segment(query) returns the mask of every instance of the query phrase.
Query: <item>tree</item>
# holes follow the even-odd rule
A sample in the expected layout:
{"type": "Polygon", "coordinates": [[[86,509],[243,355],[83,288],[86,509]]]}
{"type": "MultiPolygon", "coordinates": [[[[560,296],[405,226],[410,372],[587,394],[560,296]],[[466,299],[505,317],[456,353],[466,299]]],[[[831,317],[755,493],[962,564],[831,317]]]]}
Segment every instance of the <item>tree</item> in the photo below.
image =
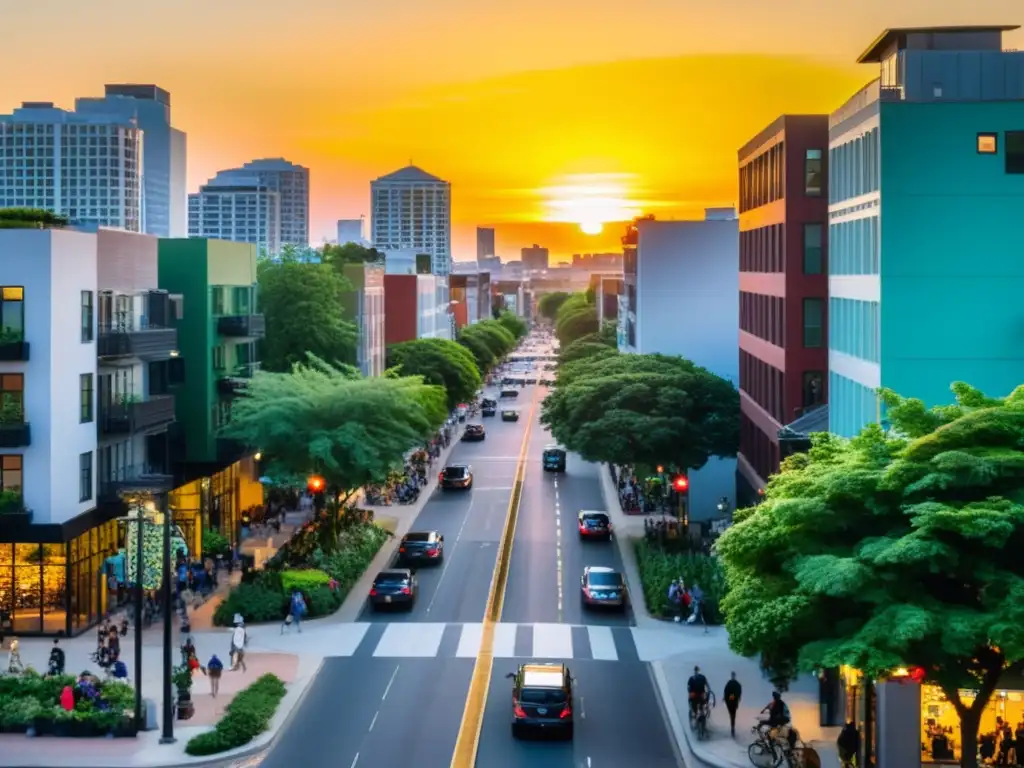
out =
{"type": "Polygon", "coordinates": [[[466,333],[468,327],[460,330],[457,340],[458,343],[466,348],[472,355],[476,363],[478,370],[483,374],[490,370],[494,365],[497,358],[483,338],[476,334],[470,333],[466,333]]]}
{"type": "Polygon", "coordinates": [[[329,265],[290,260],[282,262],[260,261],[258,271],[260,305],[266,320],[266,335],[262,348],[262,366],[269,371],[286,372],[294,364],[305,360],[308,353],[332,363],[351,364],[355,362],[358,337],[358,328],[347,320],[341,299],[344,292],[351,289],[350,283],[329,265]]]}
{"type": "Polygon", "coordinates": [[[0,229],[56,229],[66,227],[69,223],[69,218],[44,209],[17,207],[9,207],[0,209],[0,229]]]}
{"type": "Polygon", "coordinates": [[[515,348],[517,342],[514,336],[498,320],[484,320],[463,328],[460,334],[460,339],[467,337],[477,338],[483,342],[495,358],[503,357],[515,348]]]}
{"type": "Polygon", "coordinates": [[[245,393],[233,403],[230,420],[222,433],[264,453],[267,474],[286,484],[303,485],[311,472],[324,476],[329,494],[347,494],[370,483],[383,481],[391,470],[401,467],[405,453],[430,437],[448,416],[445,392],[442,387],[424,384],[420,377],[389,377],[361,378],[354,370],[335,367],[311,356],[309,362],[296,364],[289,373],[256,372],[245,393]]]}
{"type": "Polygon", "coordinates": [[[529,329],[527,323],[521,318],[515,314],[509,311],[503,311],[496,319],[499,324],[511,333],[514,339],[518,340],[526,336],[529,329]]]}
{"type": "Polygon", "coordinates": [[[391,346],[388,350],[388,366],[397,369],[399,375],[421,376],[427,384],[444,386],[449,409],[472,399],[483,383],[475,358],[469,349],[453,341],[444,339],[430,338],[409,341],[391,346]]]}
{"type": "Polygon", "coordinates": [[[335,244],[325,243],[320,249],[320,256],[323,262],[332,264],[340,272],[345,264],[373,263],[384,261],[384,254],[371,247],[350,242],[343,244],[335,244]]]}
{"type": "Polygon", "coordinates": [[[563,348],[583,336],[593,333],[600,331],[596,305],[589,300],[587,293],[573,293],[563,302],[556,315],[555,324],[555,334],[563,348]]]}
{"type": "Polygon", "coordinates": [[[737,513],[736,522],[717,543],[731,591],[724,601],[731,647],[743,655],[762,654],[762,665],[778,679],[790,679],[797,671],[851,665],[870,677],[884,676],[898,666],[923,668],[926,681],[939,686],[961,717],[962,766],[975,768],[979,720],[1003,674],[1021,672],[1024,662],[1024,507],[1020,503],[1024,479],[1024,386],[1004,400],[994,400],[961,383],[953,385],[957,405],[928,409],[919,400],[905,400],[886,390],[881,393],[893,429],[871,425],[852,441],[826,434],[813,436],[810,453],[789,457],[769,483],[762,504],[737,513]],[[960,698],[962,688],[978,692],[973,701],[960,698]]]}
{"type": "Polygon", "coordinates": [[[614,324],[609,322],[604,324],[600,331],[582,336],[559,350],[558,358],[559,366],[597,355],[607,357],[617,352],[617,343],[616,330],[614,324]]]}
{"type": "Polygon", "coordinates": [[[554,321],[557,315],[559,309],[570,296],[571,293],[560,291],[543,295],[538,302],[538,313],[549,320],[554,321]]]}
{"type": "Polygon", "coordinates": [[[666,465],[681,468],[700,469],[711,456],[735,456],[739,444],[739,395],[733,384],[684,359],[657,355],[614,355],[584,358],[560,367],[556,387],[543,402],[542,421],[560,443],[591,461],[624,464],[666,465]]]}

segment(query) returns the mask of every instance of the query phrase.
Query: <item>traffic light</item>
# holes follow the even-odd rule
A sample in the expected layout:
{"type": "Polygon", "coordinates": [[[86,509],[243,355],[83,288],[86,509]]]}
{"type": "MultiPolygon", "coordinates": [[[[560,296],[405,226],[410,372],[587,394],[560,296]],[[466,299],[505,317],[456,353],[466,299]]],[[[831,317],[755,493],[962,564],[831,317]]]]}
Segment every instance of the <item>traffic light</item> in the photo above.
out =
{"type": "Polygon", "coordinates": [[[689,486],[688,476],[681,474],[675,477],[672,484],[673,489],[678,493],[687,493],[689,486]]]}
{"type": "Polygon", "coordinates": [[[664,466],[662,465],[658,465],[656,469],[657,473],[659,474],[663,474],[664,472],[664,466]]]}
{"type": "Polygon", "coordinates": [[[307,481],[307,487],[310,493],[314,494],[318,494],[323,492],[325,488],[325,482],[324,478],[318,475],[311,475],[307,481]]]}

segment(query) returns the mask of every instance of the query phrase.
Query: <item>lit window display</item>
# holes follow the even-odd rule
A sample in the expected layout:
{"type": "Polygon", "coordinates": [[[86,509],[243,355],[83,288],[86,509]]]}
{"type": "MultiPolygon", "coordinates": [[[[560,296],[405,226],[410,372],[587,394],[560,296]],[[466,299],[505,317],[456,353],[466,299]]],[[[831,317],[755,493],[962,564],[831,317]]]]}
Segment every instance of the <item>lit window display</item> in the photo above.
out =
{"type": "MultiPolygon", "coordinates": [[[[143,589],[148,590],[157,590],[163,581],[163,526],[164,518],[161,513],[154,513],[146,517],[143,527],[143,589]]],[[[128,519],[124,524],[126,529],[124,535],[124,558],[127,586],[136,584],[137,556],[137,522],[128,519]]],[[[170,558],[171,568],[179,556],[189,557],[189,548],[180,528],[172,523],[171,529],[170,558]]],[[[138,513],[133,510],[128,514],[135,517],[138,513]]]]}
{"type": "Polygon", "coordinates": [[[6,544],[0,544],[0,622],[12,632],[31,634],[64,631],[66,626],[66,603],[67,597],[66,574],[66,552],[63,544],[6,544]]]}
{"type": "Polygon", "coordinates": [[[107,610],[110,597],[104,566],[106,561],[118,551],[118,522],[111,520],[83,533],[68,543],[70,565],[69,569],[70,593],[70,632],[75,635],[97,623],[107,610]]]}
{"type": "MultiPolygon", "coordinates": [[[[922,732],[922,754],[924,762],[942,762],[959,761],[961,755],[960,732],[960,721],[955,709],[939,687],[931,685],[921,685],[922,732]]],[[[993,694],[982,714],[979,729],[979,748],[983,757],[994,757],[1000,740],[996,736],[997,718],[1014,730],[1015,742],[1019,731],[1024,736],[1024,692],[1013,690],[999,690],[993,694]]],[[[971,706],[975,691],[960,690],[960,696],[966,706],[971,706]]]]}

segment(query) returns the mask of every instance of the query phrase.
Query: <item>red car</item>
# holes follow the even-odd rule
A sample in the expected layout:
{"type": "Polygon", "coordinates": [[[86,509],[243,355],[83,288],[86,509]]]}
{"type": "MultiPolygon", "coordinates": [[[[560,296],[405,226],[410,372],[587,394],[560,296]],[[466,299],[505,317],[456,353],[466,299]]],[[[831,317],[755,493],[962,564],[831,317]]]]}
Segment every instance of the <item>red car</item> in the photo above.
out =
{"type": "Polygon", "coordinates": [[[604,512],[583,510],[578,513],[578,522],[580,540],[595,539],[610,540],[612,535],[612,526],[608,514],[604,512]]]}

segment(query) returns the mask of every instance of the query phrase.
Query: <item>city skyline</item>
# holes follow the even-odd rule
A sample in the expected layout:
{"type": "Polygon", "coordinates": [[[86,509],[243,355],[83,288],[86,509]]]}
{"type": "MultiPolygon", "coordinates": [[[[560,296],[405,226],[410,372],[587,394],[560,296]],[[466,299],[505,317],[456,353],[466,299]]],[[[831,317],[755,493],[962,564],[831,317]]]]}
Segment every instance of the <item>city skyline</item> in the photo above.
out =
{"type": "MultiPolygon", "coordinates": [[[[967,8],[937,9],[925,0],[908,0],[895,9],[879,0],[868,1],[855,19],[840,19],[807,0],[793,0],[764,9],[747,0],[719,9],[683,7],[665,0],[646,0],[628,11],[611,2],[568,2],[546,12],[544,29],[534,29],[530,8],[464,10],[462,0],[445,0],[429,10],[406,10],[399,19],[379,8],[345,12],[349,32],[343,64],[325,52],[301,61],[251,61],[251,36],[283,23],[257,2],[239,23],[234,2],[203,11],[214,30],[221,15],[233,19],[215,34],[191,30],[191,1],[158,24],[136,11],[116,21],[94,19],[86,9],[61,9],[62,23],[54,25],[54,55],[0,86],[0,111],[9,112],[24,101],[47,100],[70,109],[76,97],[94,95],[108,82],[152,82],[173,93],[176,126],[189,134],[188,192],[219,171],[259,157],[285,157],[311,169],[311,240],[333,239],[337,220],[369,213],[369,181],[412,163],[452,182],[453,258],[473,259],[476,225],[497,227],[497,251],[507,259],[535,241],[549,247],[555,262],[579,252],[617,250],[620,231],[616,226],[587,237],[575,226],[622,220],[641,210],[666,218],[698,217],[704,207],[736,204],[735,148],[758,128],[784,113],[827,113],[875,74],[853,63],[862,46],[884,27],[905,24],[956,24],[970,21],[1019,22],[1023,13],[1015,0],[988,0],[967,8]],[[428,34],[443,53],[427,67],[410,66],[414,55],[402,53],[402,40],[428,34]],[[90,35],[100,52],[88,66],[70,65],[83,34],[90,35]],[[380,60],[373,40],[385,23],[395,54],[380,60]],[[487,28],[486,42],[466,32],[472,27],[487,28]],[[180,45],[187,38],[193,55],[181,61],[180,45]],[[299,67],[318,71],[314,81],[297,72],[299,67]],[[626,22],[633,34],[619,34],[626,22]]],[[[303,28],[310,43],[340,14],[316,7],[291,14],[285,24],[303,28]]],[[[28,27],[50,14],[46,3],[17,8],[11,29],[28,27]]],[[[15,59],[28,57],[27,41],[0,35],[5,50],[15,59]]],[[[1006,46],[1022,46],[1024,34],[1007,35],[1006,46]]]]}

